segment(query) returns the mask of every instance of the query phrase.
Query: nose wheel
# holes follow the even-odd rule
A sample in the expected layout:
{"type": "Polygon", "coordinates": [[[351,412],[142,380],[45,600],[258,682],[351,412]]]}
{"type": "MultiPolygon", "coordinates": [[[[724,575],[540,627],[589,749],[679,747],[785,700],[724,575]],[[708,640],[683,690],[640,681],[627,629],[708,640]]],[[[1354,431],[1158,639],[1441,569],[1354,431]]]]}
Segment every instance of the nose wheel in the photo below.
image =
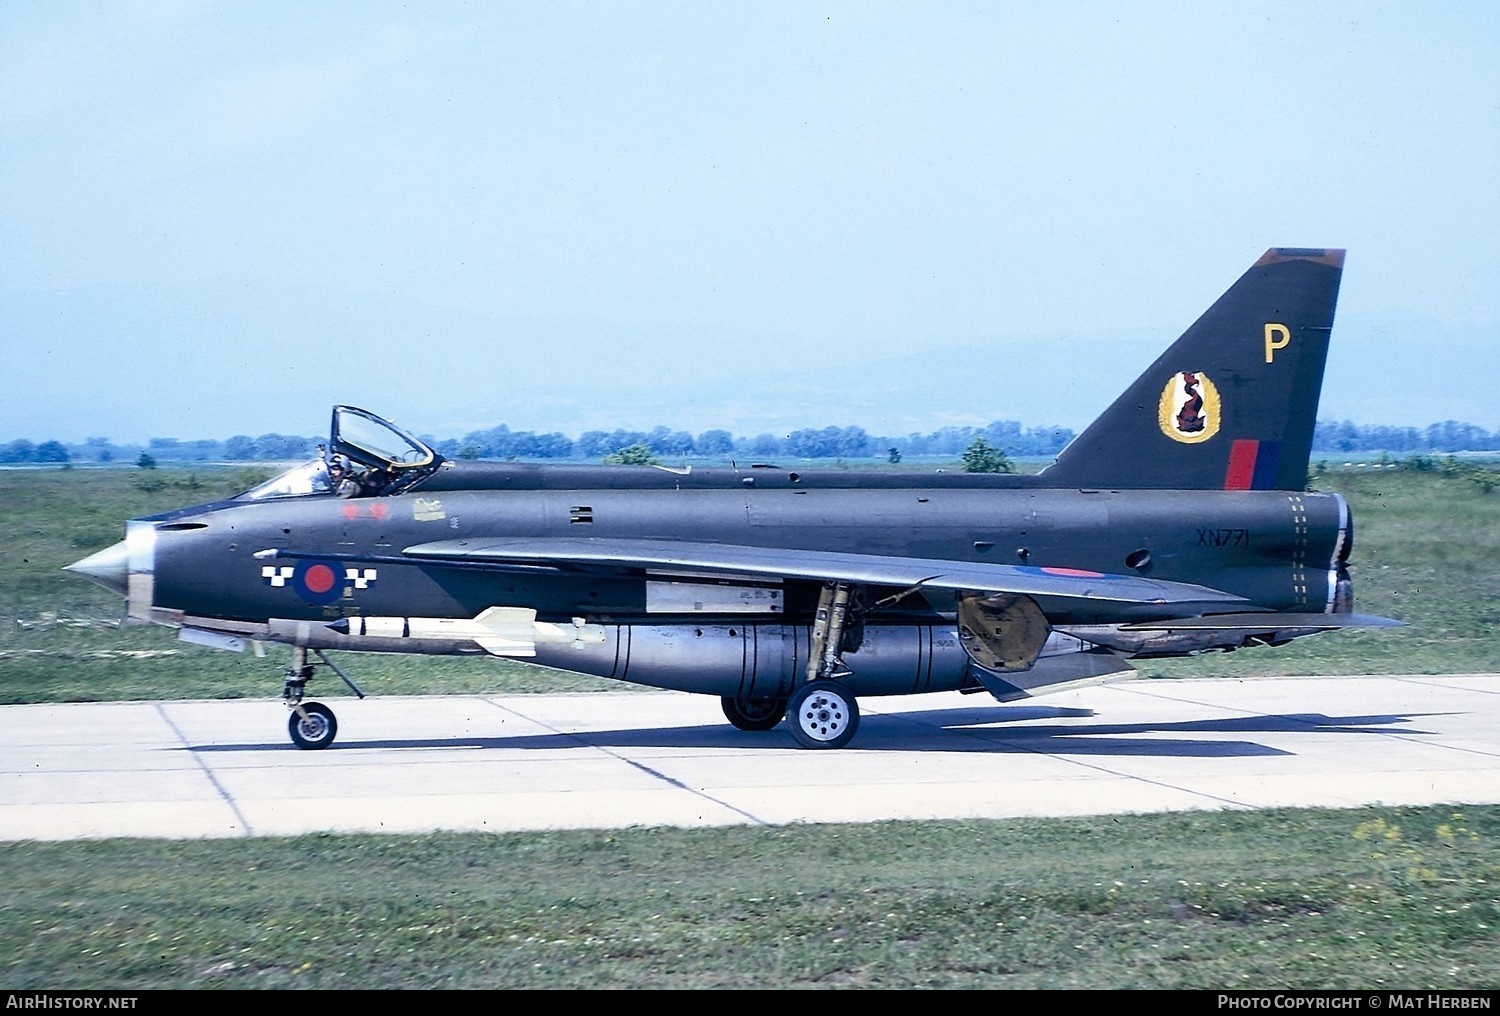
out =
{"type": "Polygon", "coordinates": [[[337,721],[331,709],[319,702],[309,702],[296,705],[289,717],[288,727],[291,739],[298,748],[311,750],[327,748],[334,741],[337,731],[337,721]]]}

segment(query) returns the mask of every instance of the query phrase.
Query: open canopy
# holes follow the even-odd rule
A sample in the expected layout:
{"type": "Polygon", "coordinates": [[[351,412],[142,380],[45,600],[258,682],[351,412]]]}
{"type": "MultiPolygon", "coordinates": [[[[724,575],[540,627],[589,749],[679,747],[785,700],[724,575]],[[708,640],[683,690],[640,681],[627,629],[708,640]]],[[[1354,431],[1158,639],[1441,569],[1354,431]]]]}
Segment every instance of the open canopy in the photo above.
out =
{"type": "Polygon", "coordinates": [[[436,468],[442,460],[433,449],[420,440],[380,417],[359,408],[341,405],[333,408],[329,447],[320,449],[319,458],[296,466],[239,496],[251,500],[338,493],[344,496],[378,496],[403,490],[436,468]],[[334,476],[328,467],[335,463],[345,468],[342,476],[334,476]]]}
{"type": "Polygon", "coordinates": [[[344,455],[352,462],[365,467],[387,469],[394,475],[425,469],[435,464],[438,458],[433,449],[415,437],[383,419],[362,409],[342,405],[333,407],[330,447],[334,454],[344,455]]]}

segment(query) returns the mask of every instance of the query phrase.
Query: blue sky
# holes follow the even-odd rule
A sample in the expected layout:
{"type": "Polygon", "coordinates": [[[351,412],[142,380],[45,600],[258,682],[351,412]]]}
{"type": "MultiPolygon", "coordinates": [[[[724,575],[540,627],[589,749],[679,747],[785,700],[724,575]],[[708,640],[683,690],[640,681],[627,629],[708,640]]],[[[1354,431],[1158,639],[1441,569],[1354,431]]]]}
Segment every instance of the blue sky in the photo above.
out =
{"type": "Polygon", "coordinates": [[[384,3],[0,2],[0,339],[5,355],[0,441],[319,432],[333,402],[356,403],[437,437],[504,422],[516,429],[725,428],[742,433],[854,424],[883,435],[1003,418],[1080,428],[1270,245],[1349,248],[1322,416],[1418,426],[1449,418],[1500,428],[1500,188],[1500,4],[1476,3],[384,3]]]}

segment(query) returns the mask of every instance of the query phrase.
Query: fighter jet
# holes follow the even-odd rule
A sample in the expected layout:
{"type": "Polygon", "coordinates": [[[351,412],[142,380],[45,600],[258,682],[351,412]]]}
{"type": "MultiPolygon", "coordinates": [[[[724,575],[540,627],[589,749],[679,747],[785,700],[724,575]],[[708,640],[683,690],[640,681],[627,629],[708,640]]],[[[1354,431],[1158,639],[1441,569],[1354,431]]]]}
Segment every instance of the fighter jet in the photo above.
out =
{"type": "Polygon", "coordinates": [[[783,722],[802,748],[845,747],[858,730],[860,697],[938,692],[987,693],[1002,703],[1130,674],[1130,660],[1267,646],[1342,627],[1400,623],[1353,613],[1351,512],[1340,495],[1307,491],[1310,446],[1345,252],[1336,249],[1270,249],[1043,471],[1030,475],[876,471],[515,464],[449,460],[403,429],[353,405],[334,407],[329,441],[317,458],[232,498],[127,522],[124,540],[69,567],[125,595],[127,619],[176,627],[183,641],[229,650],[278,642],[292,648],[282,687],[292,742],[305,749],[328,748],[338,729],[332,710],[306,698],[306,684],[325,666],[362,695],[331,651],[493,655],[631,683],[718,696],[728,722],[745,731],[770,731],[783,722]]]}

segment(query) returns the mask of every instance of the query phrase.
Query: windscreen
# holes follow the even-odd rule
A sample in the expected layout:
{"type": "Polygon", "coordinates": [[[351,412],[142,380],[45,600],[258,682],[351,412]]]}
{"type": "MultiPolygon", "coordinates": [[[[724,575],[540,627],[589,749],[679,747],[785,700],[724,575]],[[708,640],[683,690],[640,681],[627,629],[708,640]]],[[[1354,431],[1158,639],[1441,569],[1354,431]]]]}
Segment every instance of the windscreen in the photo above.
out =
{"type": "Polygon", "coordinates": [[[320,459],[301,464],[245,492],[239,497],[246,500],[256,500],[330,493],[333,489],[325,463],[320,459]]]}

